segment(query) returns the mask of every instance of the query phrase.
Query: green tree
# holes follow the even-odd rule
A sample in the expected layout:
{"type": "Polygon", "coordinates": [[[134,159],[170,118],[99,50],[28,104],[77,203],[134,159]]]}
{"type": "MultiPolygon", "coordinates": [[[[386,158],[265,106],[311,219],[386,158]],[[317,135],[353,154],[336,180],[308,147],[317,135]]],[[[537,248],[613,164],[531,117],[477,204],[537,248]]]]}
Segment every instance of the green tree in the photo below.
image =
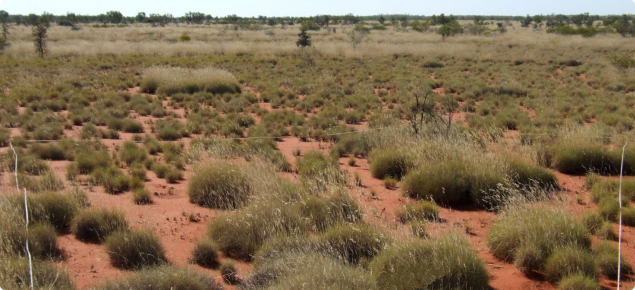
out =
{"type": "Polygon", "coordinates": [[[380,15],[379,19],[378,20],[381,25],[382,25],[384,24],[386,20],[383,15],[380,15]]]}
{"type": "Polygon", "coordinates": [[[123,22],[123,16],[121,12],[117,11],[110,11],[106,13],[106,19],[108,23],[118,24],[123,22]]]}
{"type": "Polygon", "coordinates": [[[303,30],[316,30],[314,31],[320,30],[320,26],[313,21],[311,20],[304,20],[306,21],[302,21],[300,29],[303,30]]]}
{"type": "Polygon", "coordinates": [[[32,29],[32,35],[35,47],[35,51],[41,58],[45,58],[44,57],[47,52],[47,45],[46,41],[47,35],[47,31],[50,25],[49,19],[46,15],[42,15],[32,29]]]}
{"type": "Polygon", "coordinates": [[[530,26],[532,21],[533,21],[533,18],[531,16],[527,15],[527,17],[522,20],[521,23],[521,27],[528,27],[530,26]]]}
{"type": "Polygon", "coordinates": [[[199,24],[203,23],[204,19],[205,19],[205,15],[204,13],[196,12],[189,12],[185,14],[185,20],[188,24],[191,23],[199,24]]]}
{"type": "Polygon", "coordinates": [[[138,23],[144,23],[147,18],[146,13],[144,12],[139,12],[136,16],[135,18],[138,23]]]}
{"type": "Polygon", "coordinates": [[[451,36],[455,36],[456,34],[460,34],[464,32],[463,27],[457,22],[455,20],[444,25],[438,29],[437,28],[437,33],[441,35],[444,41],[446,37],[451,36]]]}
{"type": "Polygon", "coordinates": [[[2,37],[5,41],[7,38],[8,33],[9,35],[8,29],[9,31],[9,21],[10,21],[9,17],[9,13],[3,10],[0,10],[0,23],[2,31],[2,37]]]}
{"type": "Polygon", "coordinates": [[[310,47],[311,45],[310,35],[306,32],[308,31],[304,29],[301,29],[301,31],[298,35],[299,39],[296,42],[297,47],[305,48],[306,47],[310,47]]]}

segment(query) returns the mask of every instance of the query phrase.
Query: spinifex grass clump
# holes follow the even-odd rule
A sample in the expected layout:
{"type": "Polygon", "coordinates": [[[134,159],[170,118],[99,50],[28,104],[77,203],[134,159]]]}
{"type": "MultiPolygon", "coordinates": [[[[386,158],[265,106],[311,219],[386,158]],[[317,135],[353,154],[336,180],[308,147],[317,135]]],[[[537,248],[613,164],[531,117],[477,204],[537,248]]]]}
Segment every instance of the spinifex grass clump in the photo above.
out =
{"type": "Polygon", "coordinates": [[[317,151],[308,151],[303,157],[298,159],[296,165],[297,171],[304,183],[308,186],[310,190],[318,191],[322,191],[329,185],[341,184],[345,179],[339,170],[339,166],[336,160],[329,157],[317,151]]]}
{"type": "Polygon", "coordinates": [[[235,209],[244,206],[251,195],[252,191],[248,177],[245,171],[235,164],[225,161],[215,161],[204,164],[201,164],[194,170],[195,174],[191,177],[188,187],[188,195],[190,202],[206,207],[220,209],[235,209]]]}
{"type": "Polygon", "coordinates": [[[320,243],[329,248],[333,249],[339,258],[352,264],[356,264],[363,260],[370,260],[382,251],[387,241],[387,239],[384,234],[372,227],[364,224],[355,224],[351,225],[343,225],[331,227],[319,237],[320,243]]]}
{"type": "Polygon", "coordinates": [[[207,276],[187,268],[182,268],[166,265],[157,267],[145,269],[133,275],[114,281],[108,281],[102,286],[95,289],[102,290],[137,289],[138,290],[175,290],[179,289],[198,290],[215,290],[222,289],[222,286],[207,276]]]}
{"type": "Polygon", "coordinates": [[[398,217],[401,222],[406,223],[410,221],[435,221],[439,219],[439,207],[433,203],[428,201],[422,201],[415,204],[409,204],[405,205],[403,209],[396,212],[396,216],[398,217]]]}
{"type": "Polygon", "coordinates": [[[488,246],[495,257],[505,261],[512,262],[522,271],[528,273],[535,270],[545,270],[545,264],[553,252],[564,247],[574,247],[588,251],[591,244],[588,231],[582,224],[578,223],[572,215],[564,210],[558,208],[540,204],[530,205],[523,205],[512,206],[504,210],[499,220],[491,227],[487,237],[488,246]]]}
{"type": "Polygon", "coordinates": [[[154,93],[171,96],[172,94],[183,93],[192,94],[198,92],[206,92],[215,94],[234,93],[240,93],[241,89],[234,75],[224,70],[215,68],[210,68],[190,69],[175,67],[152,67],[144,70],[144,79],[141,85],[142,91],[148,93],[154,93]]]}
{"type": "Polygon", "coordinates": [[[89,242],[102,242],[111,234],[117,231],[128,230],[128,225],[124,213],[116,210],[98,209],[94,210],[84,210],[77,215],[74,220],[72,230],[78,240],[89,242]]]}
{"type": "MultiPolygon", "coordinates": [[[[29,268],[29,261],[25,258],[2,258],[0,261],[0,284],[4,289],[29,290],[30,273],[29,268]]],[[[47,289],[70,290],[75,290],[73,283],[67,273],[47,263],[37,262],[32,263],[33,269],[33,282],[34,289],[47,289]]]]}
{"type": "Polygon", "coordinates": [[[105,242],[107,252],[110,258],[111,264],[115,267],[125,269],[140,269],[146,267],[158,265],[167,262],[164,251],[157,236],[153,233],[149,231],[118,231],[108,236],[105,242]]]}
{"type": "Polygon", "coordinates": [[[412,160],[404,151],[384,150],[375,150],[370,153],[370,169],[372,176],[379,179],[383,179],[387,176],[399,179],[402,177],[413,167],[412,160]]]}
{"type": "Polygon", "coordinates": [[[372,276],[379,289],[489,289],[488,284],[489,277],[483,262],[473,250],[471,250],[467,240],[457,233],[449,233],[436,240],[426,241],[405,242],[383,252],[371,262],[372,276]]]}

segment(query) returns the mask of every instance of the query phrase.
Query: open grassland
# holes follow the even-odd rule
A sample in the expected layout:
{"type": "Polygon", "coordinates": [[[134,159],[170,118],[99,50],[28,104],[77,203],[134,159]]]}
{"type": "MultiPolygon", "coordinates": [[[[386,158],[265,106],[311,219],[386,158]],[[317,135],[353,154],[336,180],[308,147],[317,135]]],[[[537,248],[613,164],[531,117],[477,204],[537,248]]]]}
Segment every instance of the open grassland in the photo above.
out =
{"type": "Polygon", "coordinates": [[[622,203],[618,197],[622,147],[635,133],[635,69],[615,66],[615,56],[631,59],[635,52],[633,39],[607,34],[588,38],[551,34],[514,23],[505,34],[447,36],[392,28],[372,32],[355,48],[348,34],[353,26],[333,26],[330,30],[310,31],[312,48],[296,48],[297,26],[271,27],[255,31],[235,29],[229,25],[189,25],[105,27],[82,26],[78,31],[56,26],[50,28],[47,58],[36,57],[27,27],[11,27],[11,46],[0,52],[0,286],[7,289],[28,289],[25,237],[36,262],[35,283],[37,289],[299,289],[583,289],[615,286],[620,258],[624,289],[635,286],[631,265],[635,264],[635,145],[626,146],[622,203]],[[27,190],[30,224],[26,230],[22,195],[16,194],[16,183],[27,190]],[[620,211],[625,225],[622,241],[617,240],[620,211]]]}

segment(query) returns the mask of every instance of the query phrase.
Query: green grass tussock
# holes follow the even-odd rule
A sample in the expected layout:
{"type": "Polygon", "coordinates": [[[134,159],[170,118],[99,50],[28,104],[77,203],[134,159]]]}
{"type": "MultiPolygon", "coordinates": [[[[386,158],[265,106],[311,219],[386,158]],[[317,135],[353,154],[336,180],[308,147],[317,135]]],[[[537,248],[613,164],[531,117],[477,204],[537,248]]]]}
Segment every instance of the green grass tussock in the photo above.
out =
{"type": "Polygon", "coordinates": [[[539,204],[535,205],[520,205],[511,207],[505,210],[489,230],[487,237],[487,243],[494,256],[504,261],[513,262],[522,272],[529,272],[535,270],[543,270],[548,257],[556,250],[563,247],[578,247],[584,249],[589,249],[591,243],[587,229],[582,224],[578,223],[572,215],[560,209],[539,204]]]}
{"type": "Polygon", "coordinates": [[[412,158],[408,156],[403,152],[391,150],[375,150],[370,153],[369,159],[370,161],[370,169],[371,173],[374,178],[383,179],[387,176],[389,176],[400,179],[413,167],[412,158]]]}
{"type": "Polygon", "coordinates": [[[593,255],[586,249],[579,248],[575,246],[567,246],[555,250],[546,261],[544,270],[546,279],[554,283],[558,282],[563,278],[572,275],[578,274],[590,277],[596,277],[596,266],[593,255]]]}
{"type": "Polygon", "coordinates": [[[219,256],[217,252],[217,247],[212,241],[205,239],[198,241],[195,246],[192,252],[192,261],[197,264],[203,267],[214,269],[218,268],[220,264],[219,260],[219,256]]]}
{"type": "Polygon", "coordinates": [[[114,290],[125,289],[148,290],[219,290],[224,287],[205,275],[187,268],[178,267],[166,265],[156,267],[145,269],[138,272],[125,278],[113,281],[108,281],[101,286],[96,288],[98,290],[114,290]]]}
{"type": "MultiPolygon", "coordinates": [[[[597,244],[593,250],[593,255],[598,269],[600,273],[610,279],[617,279],[618,270],[618,249],[608,242],[604,241],[597,244]]],[[[629,263],[622,257],[619,257],[621,261],[621,274],[626,275],[633,273],[633,269],[629,263]]]]}
{"type": "Polygon", "coordinates": [[[489,279],[484,263],[470,247],[466,239],[457,233],[449,233],[436,240],[428,241],[405,242],[385,251],[375,258],[369,266],[372,270],[372,276],[377,285],[377,289],[489,289],[488,283],[489,279]]]}
{"type": "Polygon", "coordinates": [[[147,267],[159,265],[167,262],[164,249],[160,243],[158,237],[153,233],[149,231],[118,231],[108,236],[105,242],[106,249],[112,265],[117,268],[133,270],[141,269],[147,267]]]}
{"type": "Polygon", "coordinates": [[[599,284],[594,278],[585,276],[580,274],[575,274],[570,276],[564,277],[558,284],[558,290],[597,290],[601,289],[599,284]]]}
{"type": "MultiPolygon", "coordinates": [[[[27,258],[12,258],[4,259],[0,259],[0,284],[4,289],[21,290],[28,290],[30,278],[29,269],[29,263],[27,258]]],[[[75,290],[75,286],[70,278],[68,273],[53,266],[47,263],[41,262],[33,263],[33,271],[34,289],[75,290]]]]}
{"type": "Polygon", "coordinates": [[[101,209],[82,210],[76,217],[73,222],[72,231],[78,240],[95,243],[105,241],[108,236],[114,232],[128,229],[128,223],[123,212],[115,210],[101,209]]]}
{"type": "Polygon", "coordinates": [[[352,224],[348,225],[341,225],[332,227],[326,230],[319,238],[321,243],[333,249],[338,255],[342,259],[352,264],[356,264],[363,260],[370,260],[382,251],[389,239],[384,234],[371,226],[363,224],[352,224]]]}
{"type": "Polygon", "coordinates": [[[144,92],[153,93],[170,96],[179,93],[193,94],[199,92],[205,92],[214,94],[235,93],[240,93],[241,89],[235,77],[230,73],[224,70],[216,68],[210,68],[190,69],[175,67],[152,67],[144,70],[144,79],[142,82],[141,87],[144,92]]]}
{"type": "Polygon", "coordinates": [[[436,221],[440,219],[439,212],[439,207],[433,203],[428,201],[421,201],[414,204],[409,204],[405,205],[403,209],[396,212],[396,216],[402,223],[406,223],[410,221],[436,221]]]}
{"type": "Polygon", "coordinates": [[[251,186],[248,177],[243,169],[238,166],[226,161],[215,161],[204,164],[201,164],[194,170],[195,174],[190,178],[188,186],[188,195],[190,202],[201,206],[218,209],[236,209],[244,206],[252,194],[251,186]]]}

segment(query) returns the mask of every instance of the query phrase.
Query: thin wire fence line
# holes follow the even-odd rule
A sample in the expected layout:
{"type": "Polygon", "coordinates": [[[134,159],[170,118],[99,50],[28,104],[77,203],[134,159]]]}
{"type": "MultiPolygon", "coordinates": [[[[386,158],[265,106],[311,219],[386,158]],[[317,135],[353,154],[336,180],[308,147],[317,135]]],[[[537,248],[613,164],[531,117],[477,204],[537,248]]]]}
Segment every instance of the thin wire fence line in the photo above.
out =
{"type": "MultiPolygon", "coordinates": [[[[32,260],[32,256],[29,247],[29,236],[28,232],[29,222],[28,206],[27,197],[27,191],[24,187],[24,197],[25,213],[26,227],[25,225],[26,233],[26,237],[25,246],[29,262],[30,288],[32,290],[34,289],[33,280],[32,260]]],[[[15,160],[14,165],[14,171],[17,193],[21,194],[18,181],[18,156],[11,142],[9,144],[12,151],[13,151],[15,160]]]]}

